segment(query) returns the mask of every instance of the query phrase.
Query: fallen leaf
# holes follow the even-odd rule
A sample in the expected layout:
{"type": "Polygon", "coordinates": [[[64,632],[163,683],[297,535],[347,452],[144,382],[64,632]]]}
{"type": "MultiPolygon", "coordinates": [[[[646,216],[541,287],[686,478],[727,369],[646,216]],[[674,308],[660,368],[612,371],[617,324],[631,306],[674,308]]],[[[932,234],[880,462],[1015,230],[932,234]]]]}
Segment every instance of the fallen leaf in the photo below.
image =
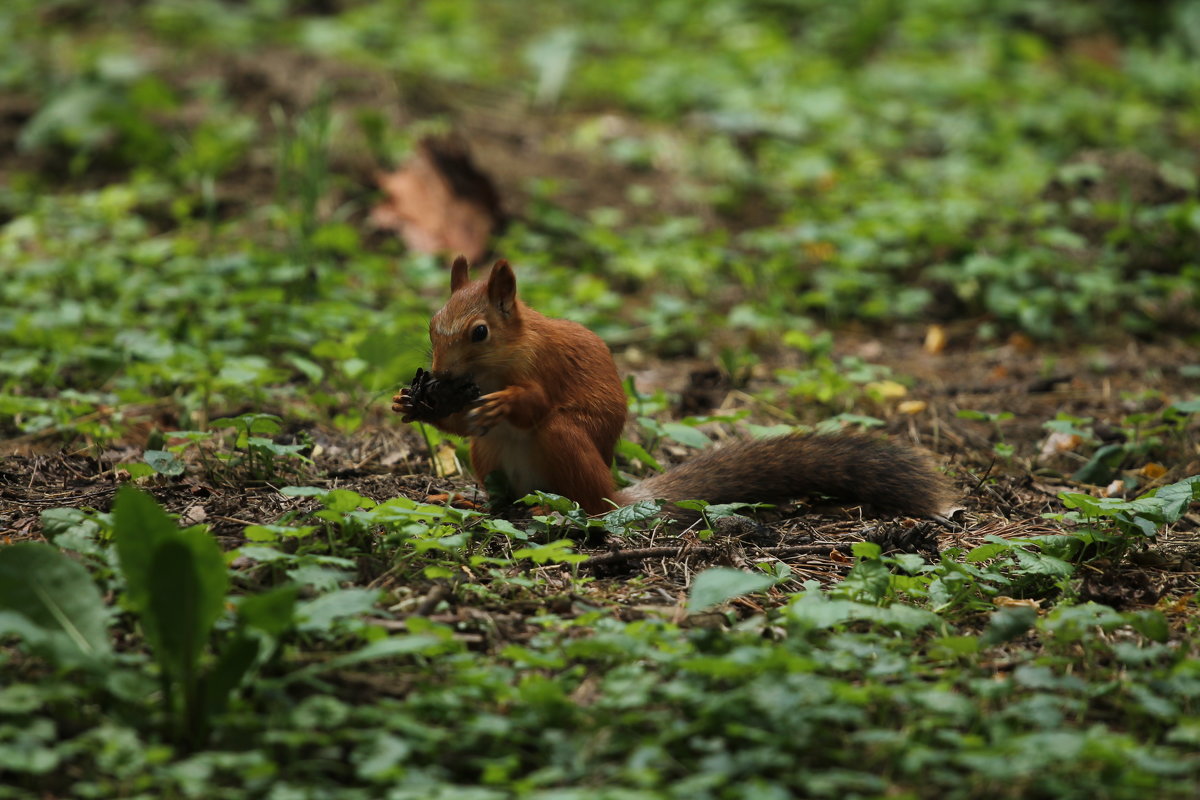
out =
{"type": "Polygon", "coordinates": [[[454,445],[446,443],[437,448],[433,460],[436,474],[441,477],[447,477],[459,474],[460,470],[454,445]]]}
{"type": "Polygon", "coordinates": [[[1076,434],[1072,434],[1063,432],[1054,432],[1048,436],[1041,449],[1041,456],[1049,456],[1065,452],[1076,450],[1083,442],[1082,437],[1076,434]]]}
{"type": "Polygon", "coordinates": [[[187,526],[196,525],[204,522],[207,518],[207,512],[203,505],[197,504],[187,508],[181,516],[180,521],[183,526],[187,526]]]}
{"type": "Polygon", "coordinates": [[[1142,467],[1139,471],[1139,475],[1150,480],[1155,480],[1161,477],[1167,473],[1167,469],[1161,464],[1154,462],[1149,462],[1142,467]]]}
{"type": "Polygon", "coordinates": [[[937,354],[942,352],[945,348],[948,341],[948,337],[943,326],[935,324],[928,327],[926,333],[923,347],[926,352],[932,354],[937,354]]]}
{"type": "Polygon", "coordinates": [[[1035,599],[1021,598],[1014,598],[1003,595],[999,595],[993,598],[993,604],[998,607],[1025,607],[1040,610],[1040,601],[1035,599]]]}
{"type": "Polygon", "coordinates": [[[1015,332],[1009,337],[1008,344],[1015,351],[1020,354],[1031,354],[1036,348],[1034,341],[1028,336],[1019,332],[1015,332]]]}
{"type": "Polygon", "coordinates": [[[432,254],[447,253],[464,255],[471,261],[480,261],[487,254],[489,239],[496,230],[502,215],[498,194],[490,178],[476,167],[464,143],[456,137],[423,139],[411,160],[394,172],[378,174],[376,179],[386,197],[371,210],[370,220],[377,228],[397,231],[411,250],[432,254]]]}
{"type": "Polygon", "coordinates": [[[389,467],[407,458],[411,451],[407,446],[401,446],[392,450],[382,457],[379,462],[381,466],[389,467]]]}
{"type": "Polygon", "coordinates": [[[895,381],[887,380],[875,381],[867,383],[864,388],[867,393],[879,400],[889,400],[898,399],[907,395],[907,388],[903,385],[895,381]]]}

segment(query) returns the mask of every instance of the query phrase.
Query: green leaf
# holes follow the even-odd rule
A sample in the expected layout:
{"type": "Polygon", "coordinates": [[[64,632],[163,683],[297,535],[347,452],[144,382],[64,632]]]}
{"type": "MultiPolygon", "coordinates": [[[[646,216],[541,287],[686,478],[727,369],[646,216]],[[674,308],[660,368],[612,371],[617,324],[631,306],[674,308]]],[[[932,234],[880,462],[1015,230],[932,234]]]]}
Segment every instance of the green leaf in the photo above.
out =
{"type": "Polygon", "coordinates": [[[126,484],[118,490],[113,511],[115,540],[121,570],[126,580],[126,591],[131,606],[140,612],[148,606],[152,556],[159,544],[177,531],[177,526],[150,496],[126,484]]]}
{"type": "Polygon", "coordinates": [[[1076,482],[1095,485],[1105,485],[1111,481],[1116,470],[1124,459],[1127,453],[1126,446],[1122,444],[1109,444],[1098,448],[1089,461],[1072,475],[1071,479],[1076,482]]]}
{"type": "Polygon", "coordinates": [[[1168,408],[1182,414],[1189,414],[1200,413],[1200,398],[1195,398],[1185,401],[1180,401],[1173,404],[1168,408]]]}
{"type": "Polygon", "coordinates": [[[227,707],[229,697],[238,687],[257,659],[260,647],[260,640],[242,633],[231,638],[227,643],[212,668],[205,676],[203,682],[204,706],[209,717],[223,713],[227,707]]]}
{"type": "Polygon", "coordinates": [[[986,628],[980,638],[980,644],[985,647],[992,646],[1008,642],[1020,636],[1033,627],[1037,619],[1037,613],[1035,609],[1024,606],[1008,606],[993,613],[986,628]]]}
{"type": "Polygon", "coordinates": [[[1152,641],[1163,643],[1168,641],[1170,636],[1170,630],[1168,621],[1162,612],[1152,609],[1148,609],[1129,614],[1129,623],[1134,630],[1152,641]]]}
{"type": "Polygon", "coordinates": [[[339,619],[360,615],[371,611],[379,597],[380,591],[360,588],[349,588],[331,592],[299,605],[296,610],[296,617],[300,620],[299,629],[303,631],[326,631],[332,629],[334,622],[339,619]]]}
{"type": "Polygon", "coordinates": [[[629,461],[638,461],[655,470],[662,471],[663,466],[640,445],[627,439],[622,438],[618,442],[615,449],[616,454],[629,461]]]}
{"type": "Polygon", "coordinates": [[[687,605],[687,610],[692,613],[705,610],[739,596],[764,590],[775,584],[775,580],[769,576],[726,567],[714,567],[697,574],[692,582],[687,605]]]}
{"type": "Polygon", "coordinates": [[[238,618],[246,625],[277,637],[293,626],[295,621],[296,605],[300,587],[296,584],[286,584],[255,595],[244,597],[237,607],[238,618]]]}
{"type": "Polygon", "coordinates": [[[1187,511],[1192,503],[1200,499],[1200,475],[1185,478],[1175,483],[1161,487],[1144,497],[1151,497],[1161,504],[1160,520],[1164,524],[1170,524],[1179,520],[1187,511]]]}
{"type": "Polygon", "coordinates": [[[1008,552],[1013,549],[1013,544],[1006,542],[991,542],[975,547],[968,552],[965,557],[965,561],[974,563],[989,560],[1002,553],[1008,552]]]}
{"type": "Polygon", "coordinates": [[[882,548],[878,543],[863,541],[852,543],[851,548],[852,555],[860,559],[879,559],[882,554],[882,548]]]}
{"type": "Polygon", "coordinates": [[[389,638],[374,642],[357,651],[344,655],[288,673],[282,680],[284,684],[309,678],[327,671],[341,669],[365,661],[402,655],[433,654],[446,648],[448,644],[441,638],[428,634],[408,634],[389,638]]]}
{"type": "Polygon", "coordinates": [[[701,431],[696,428],[677,422],[667,422],[662,424],[662,429],[665,436],[681,444],[695,448],[702,449],[711,445],[711,439],[701,431]]]}
{"type": "Polygon", "coordinates": [[[616,534],[625,533],[625,528],[634,523],[655,518],[660,513],[663,503],[657,500],[644,500],[617,509],[603,516],[601,520],[606,531],[616,534]]]}
{"type": "Polygon", "coordinates": [[[145,462],[157,473],[168,476],[178,476],[184,474],[185,466],[175,453],[162,450],[146,450],[143,455],[145,462]]]}
{"type": "Polygon", "coordinates": [[[63,668],[102,664],[111,657],[111,646],[107,629],[106,607],[98,589],[85,568],[50,545],[38,542],[23,542],[0,548],[0,611],[10,612],[9,625],[0,621],[0,630],[23,629],[30,646],[63,668]]]}
{"type": "Polygon", "coordinates": [[[149,606],[143,609],[142,620],[156,647],[156,658],[175,676],[186,681],[193,675],[213,626],[222,612],[229,582],[228,574],[220,548],[211,536],[202,530],[193,529],[182,531],[160,543],[152,556],[149,584],[149,606]]]}
{"type": "Polygon", "coordinates": [[[549,542],[538,546],[522,548],[513,552],[513,558],[521,559],[528,558],[537,564],[554,563],[579,563],[587,560],[587,555],[574,552],[575,543],[568,539],[562,539],[549,542]]]}
{"type": "Polygon", "coordinates": [[[879,560],[859,560],[852,568],[837,588],[842,592],[846,592],[854,600],[878,603],[886,597],[891,583],[891,574],[885,564],[879,560]]]}
{"type": "Polygon", "coordinates": [[[298,497],[321,496],[327,494],[330,490],[324,488],[309,486],[285,486],[279,489],[279,493],[284,496],[293,497],[298,497]]]}

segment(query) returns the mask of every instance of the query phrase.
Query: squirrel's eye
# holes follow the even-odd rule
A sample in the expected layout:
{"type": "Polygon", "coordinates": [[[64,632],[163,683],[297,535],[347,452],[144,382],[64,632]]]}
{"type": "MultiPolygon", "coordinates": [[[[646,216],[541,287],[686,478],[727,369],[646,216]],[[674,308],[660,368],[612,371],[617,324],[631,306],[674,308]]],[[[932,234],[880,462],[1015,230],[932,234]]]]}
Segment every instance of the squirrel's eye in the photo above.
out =
{"type": "Polygon", "coordinates": [[[471,342],[481,342],[487,338],[488,334],[488,327],[482,324],[475,326],[471,332],[471,342]]]}

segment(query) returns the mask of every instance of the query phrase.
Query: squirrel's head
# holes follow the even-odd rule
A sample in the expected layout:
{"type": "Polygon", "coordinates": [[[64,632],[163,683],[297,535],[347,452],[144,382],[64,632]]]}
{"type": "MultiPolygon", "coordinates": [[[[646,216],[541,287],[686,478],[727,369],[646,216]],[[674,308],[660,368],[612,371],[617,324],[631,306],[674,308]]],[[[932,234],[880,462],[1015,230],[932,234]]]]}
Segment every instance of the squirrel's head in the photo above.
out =
{"type": "Polygon", "coordinates": [[[507,261],[499,260],[493,266],[487,279],[470,280],[468,262],[460,255],[453,263],[451,271],[451,295],[448,301],[430,320],[430,336],[433,348],[432,370],[435,375],[472,377],[486,392],[491,388],[487,385],[495,380],[504,385],[521,334],[523,305],[517,297],[515,274],[507,261]]]}

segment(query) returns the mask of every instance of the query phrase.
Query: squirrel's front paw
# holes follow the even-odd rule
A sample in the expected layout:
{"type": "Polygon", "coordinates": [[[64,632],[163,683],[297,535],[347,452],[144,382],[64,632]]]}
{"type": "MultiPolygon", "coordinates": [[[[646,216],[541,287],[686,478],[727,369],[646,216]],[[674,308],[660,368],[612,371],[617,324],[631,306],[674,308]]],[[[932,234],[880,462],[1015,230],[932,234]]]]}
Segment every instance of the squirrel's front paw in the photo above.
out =
{"type": "Polygon", "coordinates": [[[472,436],[483,436],[493,427],[508,416],[510,410],[509,397],[505,390],[484,395],[467,415],[467,423],[472,436]]]}
{"type": "Polygon", "coordinates": [[[392,411],[401,414],[403,422],[410,422],[414,420],[415,405],[413,393],[409,388],[404,388],[392,398],[392,411]]]}

